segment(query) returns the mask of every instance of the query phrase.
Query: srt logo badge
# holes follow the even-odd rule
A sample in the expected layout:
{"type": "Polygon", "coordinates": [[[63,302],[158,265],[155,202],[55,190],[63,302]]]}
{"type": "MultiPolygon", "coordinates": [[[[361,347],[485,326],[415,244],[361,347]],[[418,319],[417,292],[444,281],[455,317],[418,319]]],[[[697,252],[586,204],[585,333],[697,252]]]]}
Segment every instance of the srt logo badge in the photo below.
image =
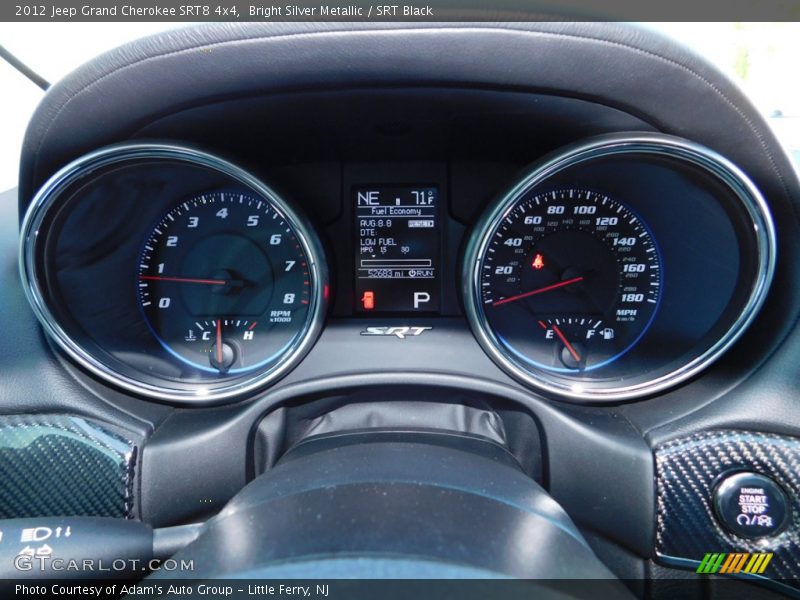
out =
{"type": "Polygon", "coordinates": [[[400,339],[404,339],[411,336],[415,337],[420,335],[425,331],[432,330],[432,327],[408,326],[395,326],[391,327],[368,327],[363,331],[361,331],[360,335],[365,336],[393,336],[400,339]]]}

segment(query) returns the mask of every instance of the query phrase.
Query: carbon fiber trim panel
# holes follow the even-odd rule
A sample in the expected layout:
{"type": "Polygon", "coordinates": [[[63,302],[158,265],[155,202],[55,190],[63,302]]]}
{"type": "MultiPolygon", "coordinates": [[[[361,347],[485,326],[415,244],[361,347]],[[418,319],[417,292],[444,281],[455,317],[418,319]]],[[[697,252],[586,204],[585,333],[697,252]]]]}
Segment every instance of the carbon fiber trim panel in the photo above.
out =
{"type": "Polygon", "coordinates": [[[655,453],[657,476],[657,514],[656,551],[660,559],[684,559],[699,562],[707,552],[773,552],[774,556],[764,576],[775,579],[796,580],[800,575],[800,440],[771,434],[739,431],[709,431],[670,441],[656,448],[655,453]],[[712,490],[722,475],[738,471],[752,471],[768,476],[780,484],[788,495],[792,513],[791,522],[785,531],[773,538],[748,540],[727,532],[717,521],[713,513],[712,490]]]}
{"type": "Polygon", "coordinates": [[[0,417],[0,519],[41,516],[102,516],[124,518],[134,518],[134,477],[138,446],[133,440],[127,439],[99,424],[80,417],[64,415],[15,415],[0,417]]]}

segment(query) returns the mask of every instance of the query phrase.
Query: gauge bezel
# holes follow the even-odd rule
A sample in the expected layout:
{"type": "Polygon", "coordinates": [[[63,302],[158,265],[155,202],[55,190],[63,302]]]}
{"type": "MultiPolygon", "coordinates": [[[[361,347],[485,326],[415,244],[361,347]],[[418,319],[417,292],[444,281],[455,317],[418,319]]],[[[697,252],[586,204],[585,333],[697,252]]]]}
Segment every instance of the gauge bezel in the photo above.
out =
{"type": "Polygon", "coordinates": [[[322,245],[304,217],[271,188],[249,172],[215,155],[190,147],[165,143],[127,143],[107,147],[87,154],[68,164],[52,176],[35,195],[22,222],[19,257],[19,268],[26,297],[42,327],[63,351],[80,366],[109,383],[132,393],[153,399],[179,404],[210,405],[239,400],[281,378],[298,364],[315,343],[322,329],[327,307],[328,272],[322,245]],[[214,386],[210,383],[193,383],[184,388],[150,383],[121,372],[100,359],[69,334],[47,302],[47,295],[42,287],[45,273],[40,273],[40,247],[47,237],[39,235],[40,229],[53,210],[59,209],[62,194],[79,182],[90,179],[93,173],[110,166],[140,160],[156,160],[175,161],[219,172],[264,197],[293,229],[307,259],[312,289],[308,314],[296,338],[277,362],[269,368],[254,372],[251,377],[240,377],[226,385],[214,386]]]}
{"type": "Polygon", "coordinates": [[[527,386],[571,401],[591,403],[611,403],[641,398],[670,388],[692,377],[710,365],[734,344],[752,322],[763,304],[774,274],[777,248],[774,224],[767,204],[758,189],[740,169],[721,155],[699,144],[677,137],[661,134],[614,134],[593,138],[567,147],[547,157],[492,203],[479,220],[471,234],[464,253],[462,277],[462,293],[467,319],[477,340],[487,354],[510,375],[527,386]],[[489,325],[481,303],[481,264],[495,230],[523,196],[557,173],[591,160],[624,154],[653,155],[683,161],[701,169],[721,182],[739,199],[752,225],[758,253],[756,273],[750,293],[743,308],[729,328],[707,349],[667,372],[636,383],[617,386],[592,386],[592,382],[569,381],[564,377],[557,377],[545,370],[523,368],[504,347],[489,325]]]}

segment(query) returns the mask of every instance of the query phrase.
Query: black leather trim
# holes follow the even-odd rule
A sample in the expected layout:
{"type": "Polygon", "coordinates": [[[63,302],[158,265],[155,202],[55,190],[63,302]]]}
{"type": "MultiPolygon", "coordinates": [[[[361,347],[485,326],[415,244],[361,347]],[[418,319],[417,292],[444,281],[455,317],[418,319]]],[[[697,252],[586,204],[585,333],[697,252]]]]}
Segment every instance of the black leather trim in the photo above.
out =
{"type": "MultiPolygon", "coordinates": [[[[484,456],[480,448],[459,449],[417,442],[379,441],[376,437],[370,442],[318,448],[316,452],[286,460],[248,485],[205,528],[200,537],[175,556],[196,561],[194,577],[238,577],[289,562],[324,558],[404,558],[427,563],[446,563],[485,569],[501,576],[528,578],[566,578],[613,579],[613,575],[601,564],[562,508],[539,486],[514,467],[484,456]]],[[[360,576],[381,577],[381,571],[365,569],[360,576]]]]}
{"type": "Polygon", "coordinates": [[[530,89],[592,99],[639,115],[667,132],[690,137],[730,157],[762,185],[775,177],[785,195],[793,191],[794,172],[768,127],[740,90],[712,67],[686,49],[645,28],[625,24],[561,22],[557,23],[468,24],[222,23],[188,27],[139,40],[98,57],[52,87],[37,110],[25,137],[20,183],[21,201],[25,206],[34,192],[55,169],[90,149],[119,140],[158,116],[223,97],[309,88],[339,88],[351,86],[436,85],[530,89]]]}

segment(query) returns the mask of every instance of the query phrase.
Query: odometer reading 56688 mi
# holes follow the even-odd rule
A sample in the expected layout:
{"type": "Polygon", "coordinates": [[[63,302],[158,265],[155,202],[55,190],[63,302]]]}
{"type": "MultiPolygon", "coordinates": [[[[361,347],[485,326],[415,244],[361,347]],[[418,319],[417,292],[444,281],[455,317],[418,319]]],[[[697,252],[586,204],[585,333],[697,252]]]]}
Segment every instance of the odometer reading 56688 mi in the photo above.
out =
{"type": "Polygon", "coordinates": [[[626,206],[604,194],[586,190],[566,188],[536,194],[516,204],[498,225],[489,241],[481,269],[480,289],[486,320],[500,342],[523,363],[555,372],[586,372],[610,365],[638,343],[653,320],[660,298],[661,262],[655,241],[643,222],[626,206]]]}
{"type": "Polygon", "coordinates": [[[355,295],[359,312],[431,312],[439,310],[439,265],[440,241],[438,188],[429,186],[359,187],[353,190],[355,223],[355,295]]]}

